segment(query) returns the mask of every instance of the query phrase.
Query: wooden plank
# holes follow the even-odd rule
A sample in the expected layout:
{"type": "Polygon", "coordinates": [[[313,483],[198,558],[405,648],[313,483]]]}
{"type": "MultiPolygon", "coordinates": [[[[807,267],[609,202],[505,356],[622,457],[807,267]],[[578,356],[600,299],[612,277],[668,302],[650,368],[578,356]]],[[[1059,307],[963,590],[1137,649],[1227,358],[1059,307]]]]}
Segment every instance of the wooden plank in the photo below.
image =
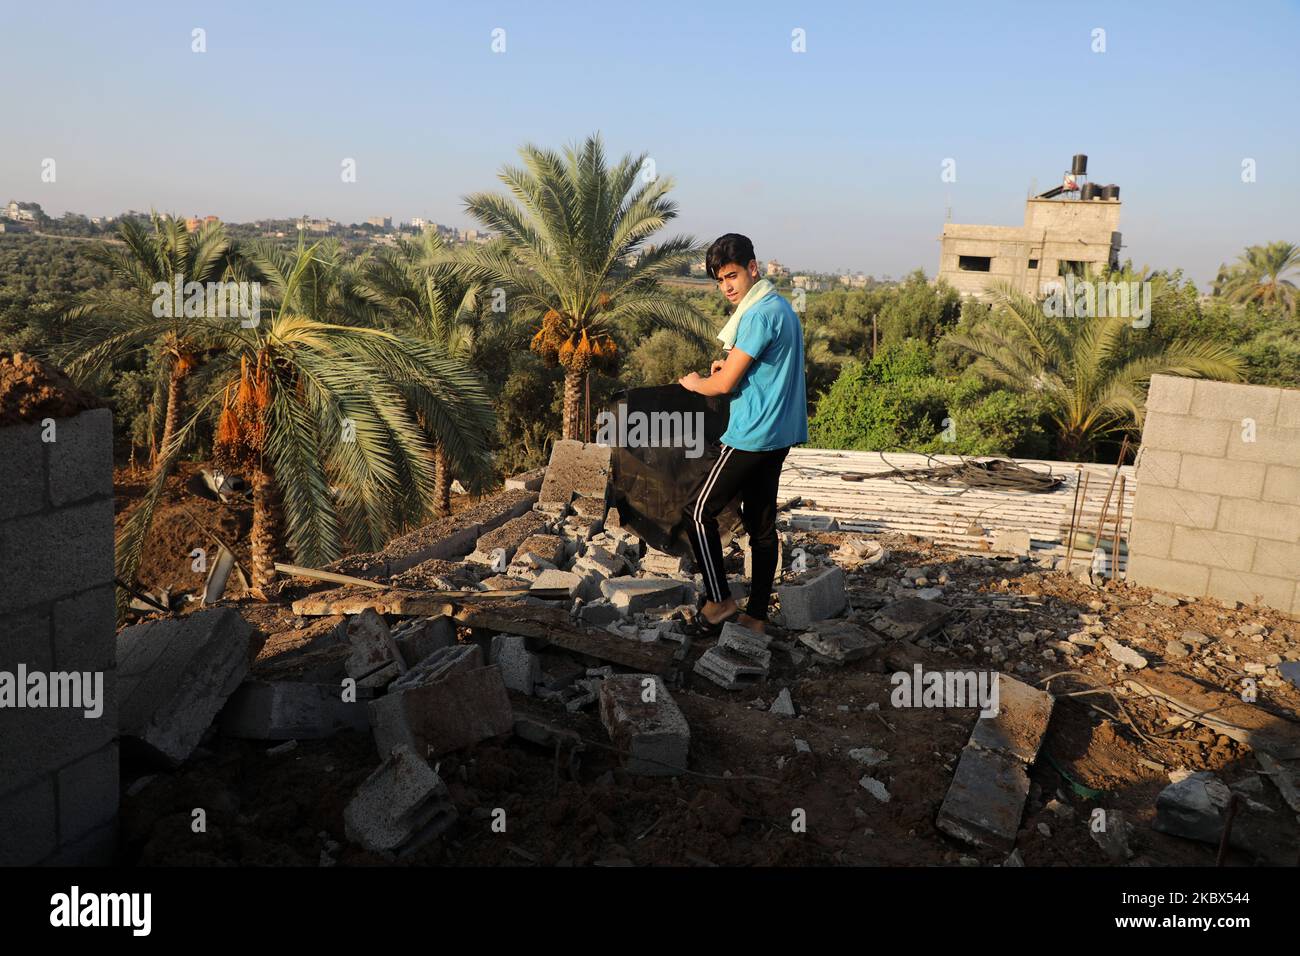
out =
{"type": "Polygon", "coordinates": [[[283,563],[276,562],[273,567],[279,572],[293,576],[345,585],[375,589],[387,589],[390,585],[353,576],[283,563]]]}
{"type": "Polygon", "coordinates": [[[357,614],[370,607],[380,613],[402,616],[432,616],[443,613],[446,605],[453,604],[516,600],[525,596],[549,600],[567,600],[570,596],[565,588],[488,590],[484,591],[448,591],[389,589],[380,594],[374,592],[356,593],[346,588],[340,588],[309,595],[292,603],[291,610],[298,616],[325,616],[337,614],[357,614]]]}
{"type": "Polygon", "coordinates": [[[566,608],[512,603],[498,603],[481,607],[461,607],[455,613],[456,619],[467,626],[543,639],[566,650],[584,654],[647,673],[664,674],[670,669],[676,648],[661,642],[642,643],[614,635],[607,631],[573,624],[566,608]]]}
{"type": "Polygon", "coordinates": [[[1232,739],[1279,760],[1300,759],[1300,727],[1290,721],[1269,713],[1257,705],[1244,702],[1237,696],[1205,687],[1189,679],[1167,672],[1145,674],[1141,680],[1130,678],[1125,684],[1136,696],[1153,698],[1170,707],[1174,712],[1232,739]]]}

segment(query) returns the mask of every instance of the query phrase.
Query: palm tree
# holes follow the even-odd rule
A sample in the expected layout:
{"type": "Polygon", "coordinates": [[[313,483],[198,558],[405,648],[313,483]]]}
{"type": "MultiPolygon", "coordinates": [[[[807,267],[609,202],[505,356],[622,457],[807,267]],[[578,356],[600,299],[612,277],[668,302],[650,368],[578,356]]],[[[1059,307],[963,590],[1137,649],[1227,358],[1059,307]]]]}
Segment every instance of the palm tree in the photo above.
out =
{"type": "Polygon", "coordinates": [[[465,198],[466,210],[500,237],[493,245],[469,247],[456,257],[472,279],[507,291],[513,315],[536,329],[530,347],[550,365],[564,367],[563,438],[580,438],[580,402],[585,378],[592,367],[613,370],[619,353],[611,332],[622,321],[636,319],[706,341],[711,334],[708,320],[688,303],[659,290],[658,279],[671,275],[701,253],[690,237],[675,236],[644,250],[646,240],[676,216],[676,204],[666,198],[672,179],[644,175],[646,156],[625,156],[614,168],[607,168],[602,142],[596,133],[580,147],[565,147],[563,155],[528,144],[519,149],[525,168],[505,166],[498,176],[514,196],[478,192],[465,198]]]}
{"type": "MultiPolygon", "coordinates": [[[[1057,452],[1064,460],[1084,460],[1102,439],[1140,427],[1144,417],[1146,382],[1157,373],[1238,381],[1246,363],[1228,346],[1205,340],[1162,342],[1145,330],[1132,327],[1133,318],[1125,315],[1049,318],[1040,303],[1002,282],[992,288],[994,309],[989,318],[979,322],[968,334],[950,334],[950,342],[977,355],[976,368],[987,378],[1017,391],[1039,395],[1058,429],[1057,452]]],[[[1152,297],[1155,302],[1168,293],[1164,281],[1154,279],[1152,297]]],[[[1115,282],[1122,277],[1117,272],[1107,277],[1115,282]]]]}
{"type": "Polygon", "coordinates": [[[1287,277],[1287,273],[1300,273],[1300,246],[1282,241],[1248,247],[1231,267],[1222,267],[1215,283],[1215,292],[1236,303],[1254,302],[1263,307],[1277,307],[1294,313],[1297,306],[1297,282],[1287,277]]]}
{"type": "Polygon", "coordinates": [[[162,439],[155,447],[155,470],[162,468],[163,457],[156,453],[167,448],[186,409],[186,389],[189,378],[209,354],[209,345],[193,318],[171,309],[172,293],[166,291],[160,299],[157,287],[161,282],[170,290],[175,283],[205,283],[225,278],[233,265],[234,251],[221,223],[207,223],[191,234],[182,219],[152,213],[150,231],[135,219],[124,219],[117,228],[118,242],[93,246],[88,257],[105,266],[122,285],[90,289],[78,296],[78,304],[67,312],[65,321],[78,323],[79,330],[63,363],[79,379],[146,347],[154,353],[159,376],[154,386],[154,411],[165,401],[162,439]],[[165,308],[154,308],[160,300],[165,308]]]}
{"type": "MultiPolygon", "coordinates": [[[[492,425],[490,405],[478,380],[458,362],[426,344],[387,330],[325,321],[320,303],[339,300],[340,278],[328,258],[300,244],[295,254],[258,244],[249,257],[269,283],[270,307],[254,327],[204,318],[194,320],[223,347],[215,384],[177,434],[192,431],[203,412],[221,405],[213,455],[223,466],[250,474],[254,493],[252,584],[260,592],[275,578],[274,563],[288,549],[299,564],[316,565],[338,558],[344,546],[375,550],[406,522],[424,517],[433,501],[433,452],[418,419],[458,462],[483,459],[492,425]]],[[[161,483],[157,481],[124,529],[119,548],[119,576],[128,581],[133,578],[161,483]]]]}
{"type": "MultiPolygon", "coordinates": [[[[434,229],[427,229],[418,239],[399,239],[397,245],[383,250],[364,264],[352,292],[377,307],[380,321],[387,321],[406,334],[429,343],[470,369],[482,373],[520,341],[520,333],[500,312],[493,312],[481,284],[470,280],[447,256],[444,244],[434,229]]],[[[463,478],[473,463],[451,461],[444,443],[434,442],[435,479],[434,516],[443,517],[450,514],[450,490],[453,467],[459,467],[463,478]]]]}

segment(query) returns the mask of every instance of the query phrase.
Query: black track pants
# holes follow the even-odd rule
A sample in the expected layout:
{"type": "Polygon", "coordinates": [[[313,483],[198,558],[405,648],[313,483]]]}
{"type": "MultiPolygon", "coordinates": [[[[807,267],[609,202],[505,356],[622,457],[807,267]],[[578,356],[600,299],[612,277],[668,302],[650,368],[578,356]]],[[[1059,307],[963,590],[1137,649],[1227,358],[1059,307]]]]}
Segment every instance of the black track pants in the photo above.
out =
{"type": "Polygon", "coordinates": [[[717,516],[739,492],[742,521],[750,540],[752,572],[751,589],[746,613],[753,618],[766,621],[779,546],[775,525],[779,476],[789,447],[756,453],[721,444],[717,458],[697,494],[685,508],[688,532],[709,601],[724,602],[730,595],[724,568],[717,516]]]}

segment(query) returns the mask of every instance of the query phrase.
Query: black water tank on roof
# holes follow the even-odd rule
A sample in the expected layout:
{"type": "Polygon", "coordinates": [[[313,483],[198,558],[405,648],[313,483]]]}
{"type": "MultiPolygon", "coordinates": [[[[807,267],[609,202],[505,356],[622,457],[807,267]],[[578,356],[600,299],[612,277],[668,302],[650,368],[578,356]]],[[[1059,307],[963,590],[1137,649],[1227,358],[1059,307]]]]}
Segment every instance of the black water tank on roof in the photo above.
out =
{"type": "Polygon", "coordinates": [[[1081,187],[1081,200],[1090,200],[1098,198],[1100,194],[1100,188],[1096,183],[1088,182],[1081,187]]]}
{"type": "Polygon", "coordinates": [[[1104,200],[1119,200],[1120,188],[1117,184],[1109,184],[1102,187],[1101,196],[1104,200]]]}
{"type": "Polygon", "coordinates": [[[1072,162],[1071,173],[1074,175],[1086,175],[1087,171],[1087,156],[1084,154],[1074,154],[1072,162]]]}

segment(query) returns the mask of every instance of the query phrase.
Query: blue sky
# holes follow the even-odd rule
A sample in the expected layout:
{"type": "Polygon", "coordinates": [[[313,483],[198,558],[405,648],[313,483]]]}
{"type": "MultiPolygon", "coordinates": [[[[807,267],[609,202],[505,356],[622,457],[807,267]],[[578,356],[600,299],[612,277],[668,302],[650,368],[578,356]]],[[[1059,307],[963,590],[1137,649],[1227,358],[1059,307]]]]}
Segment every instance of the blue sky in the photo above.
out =
{"type": "Polygon", "coordinates": [[[460,197],[500,186],[495,175],[525,141],[558,148],[600,130],[610,157],[646,152],[674,182],[680,216],[669,228],[706,241],[728,230],[750,234],[760,255],[800,268],[900,275],[919,266],[934,275],[946,210],[955,222],[1018,225],[1031,180],[1040,191],[1054,185],[1075,151],[1089,154],[1092,179],[1122,186],[1124,257],[1159,268],[1180,267],[1202,284],[1250,243],[1300,239],[1298,4],[1096,3],[698,3],[135,2],[119,4],[4,1],[0,16],[6,51],[0,59],[0,197],[39,201],[53,216],[72,210],[94,215],[147,208],[241,220],[308,213],[348,222],[379,214],[471,226],[460,197]],[[191,52],[191,30],[206,30],[207,53],[191,52]],[[342,183],[339,164],[356,159],[357,182],[342,183]],[[57,182],[41,182],[41,161],[56,159],[57,182]],[[805,30],[807,53],[791,52],[791,31],[805,30]],[[493,28],[505,29],[506,53],[491,52],[493,28]],[[957,182],[941,181],[942,163],[955,159],[957,182]],[[1245,158],[1256,162],[1256,182],[1241,182],[1245,158]],[[1105,52],[1093,52],[1095,28],[1105,30],[1105,52]]]}

